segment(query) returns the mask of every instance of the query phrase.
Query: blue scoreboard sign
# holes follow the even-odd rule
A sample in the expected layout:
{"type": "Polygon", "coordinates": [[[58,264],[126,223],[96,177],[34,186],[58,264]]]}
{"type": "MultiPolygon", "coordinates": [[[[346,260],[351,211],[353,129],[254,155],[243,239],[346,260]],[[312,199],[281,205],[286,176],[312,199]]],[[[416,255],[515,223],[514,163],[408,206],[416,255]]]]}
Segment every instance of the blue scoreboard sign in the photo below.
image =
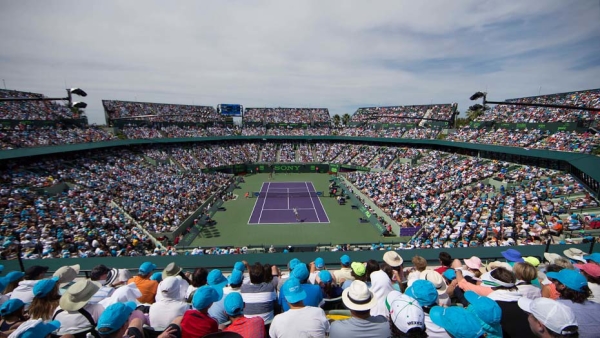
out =
{"type": "Polygon", "coordinates": [[[218,112],[220,112],[222,115],[234,117],[241,117],[243,114],[243,106],[238,104],[219,104],[217,108],[218,112]]]}

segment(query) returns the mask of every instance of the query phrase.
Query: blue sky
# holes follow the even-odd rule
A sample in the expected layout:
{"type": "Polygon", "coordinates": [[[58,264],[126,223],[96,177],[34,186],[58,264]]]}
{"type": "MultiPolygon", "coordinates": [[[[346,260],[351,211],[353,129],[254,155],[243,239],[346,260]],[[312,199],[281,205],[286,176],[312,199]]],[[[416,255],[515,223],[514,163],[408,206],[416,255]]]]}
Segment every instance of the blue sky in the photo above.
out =
{"type": "Polygon", "coordinates": [[[0,75],[9,89],[37,92],[50,96],[63,96],[65,87],[81,87],[87,91],[88,115],[90,122],[104,124],[101,99],[212,105],[223,103],[239,103],[246,106],[327,107],[333,113],[351,113],[361,106],[425,104],[457,102],[463,113],[471,103],[467,99],[474,91],[487,90],[489,100],[495,100],[600,87],[600,2],[596,1],[300,1],[61,1],[1,1],[0,5],[0,75]]]}

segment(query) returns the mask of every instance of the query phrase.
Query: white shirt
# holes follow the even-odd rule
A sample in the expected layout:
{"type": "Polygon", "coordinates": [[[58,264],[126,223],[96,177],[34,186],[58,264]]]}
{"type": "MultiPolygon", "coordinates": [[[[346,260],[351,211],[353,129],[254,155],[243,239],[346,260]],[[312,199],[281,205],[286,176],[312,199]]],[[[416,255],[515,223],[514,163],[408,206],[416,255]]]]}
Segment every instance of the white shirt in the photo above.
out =
{"type": "Polygon", "coordinates": [[[276,315],[273,320],[270,327],[269,332],[270,337],[275,338],[279,338],[288,337],[292,338],[303,337],[325,337],[328,332],[330,326],[324,311],[320,308],[308,306],[300,309],[291,309],[283,313],[276,315]]]}
{"type": "Polygon", "coordinates": [[[183,316],[185,312],[191,308],[189,304],[182,301],[178,301],[166,299],[164,299],[151,305],[149,311],[149,317],[150,325],[157,331],[163,331],[173,320],[175,318],[179,316],[183,316]]]}
{"type": "Polygon", "coordinates": [[[519,284],[521,285],[517,285],[518,292],[524,297],[532,300],[541,297],[541,289],[535,286],[536,285],[526,284],[519,284]]]}
{"type": "Polygon", "coordinates": [[[588,282],[588,286],[592,292],[592,295],[594,295],[587,300],[597,303],[600,303],[600,285],[595,283],[588,282]]]}
{"type": "MultiPolygon", "coordinates": [[[[77,333],[86,331],[91,329],[92,326],[85,316],[77,311],[62,311],[53,318],[60,322],[61,326],[56,333],[58,335],[62,335],[70,333],[77,333]]],[[[101,314],[105,309],[101,304],[88,304],[83,307],[92,317],[97,324],[97,322],[101,314]]],[[[60,305],[55,312],[61,310],[60,305]]]]}
{"type": "Polygon", "coordinates": [[[34,285],[39,281],[37,280],[24,280],[19,282],[18,286],[13,290],[11,294],[10,299],[19,299],[25,303],[25,309],[28,309],[34,297],[33,290],[34,285]]]}
{"type": "Polygon", "coordinates": [[[450,337],[446,331],[441,327],[431,321],[429,314],[425,314],[424,319],[424,321],[426,329],[426,333],[427,333],[429,338],[450,338],[450,337]]]}

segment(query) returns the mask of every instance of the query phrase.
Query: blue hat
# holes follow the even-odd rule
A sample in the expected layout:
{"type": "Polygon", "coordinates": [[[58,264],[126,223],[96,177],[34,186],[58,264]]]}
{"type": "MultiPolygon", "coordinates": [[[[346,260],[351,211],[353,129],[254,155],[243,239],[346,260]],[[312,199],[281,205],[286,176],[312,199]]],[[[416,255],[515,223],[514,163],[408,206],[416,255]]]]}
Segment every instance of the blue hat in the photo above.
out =
{"type": "Polygon", "coordinates": [[[223,296],[223,289],[226,285],[227,287],[228,282],[227,278],[222,274],[221,270],[217,269],[212,269],[209,273],[207,277],[207,283],[208,285],[213,287],[219,294],[219,298],[220,300],[223,296]]]}
{"type": "Polygon", "coordinates": [[[245,271],[246,267],[244,263],[240,261],[239,261],[234,264],[234,270],[237,270],[243,272],[245,271]]]}
{"type": "Polygon", "coordinates": [[[446,307],[434,306],[430,311],[430,318],[432,322],[443,328],[454,337],[469,338],[479,338],[485,333],[479,321],[475,315],[463,308],[454,306],[446,307]]]}
{"type": "Polygon", "coordinates": [[[0,274],[4,269],[4,265],[1,265],[0,263],[0,274]]]}
{"type": "Polygon", "coordinates": [[[45,337],[50,334],[50,333],[59,329],[61,325],[59,321],[55,320],[49,322],[45,322],[39,318],[36,323],[28,328],[23,332],[19,336],[19,338],[36,338],[45,337]]]}
{"type": "Polygon", "coordinates": [[[200,310],[210,307],[213,303],[219,301],[221,298],[216,290],[211,286],[206,285],[197,289],[195,292],[192,300],[192,304],[195,309],[200,310]]]}
{"type": "Polygon", "coordinates": [[[351,262],[351,260],[349,256],[347,255],[343,255],[340,259],[341,264],[345,265],[349,265],[351,262]]]}
{"type": "Polygon", "coordinates": [[[321,270],[319,273],[319,277],[322,282],[324,283],[328,283],[332,281],[332,277],[330,272],[326,270],[321,270]]]}
{"type": "Polygon", "coordinates": [[[448,269],[441,275],[451,281],[455,279],[456,279],[456,274],[454,269],[448,269]]]}
{"type": "Polygon", "coordinates": [[[44,297],[54,288],[56,284],[59,279],[58,277],[52,277],[54,278],[40,280],[34,285],[33,289],[33,293],[36,298],[39,298],[44,297]]]}
{"type": "Polygon", "coordinates": [[[291,277],[283,284],[282,289],[285,299],[290,303],[296,303],[305,299],[307,295],[303,288],[298,279],[291,277]]]}
{"type": "Polygon", "coordinates": [[[8,278],[9,282],[13,282],[18,280],[24,277],[25,273],[21,271],[10,271],[12,272],[8,272],[5,277],[8,278]]]}
{"type": "Polygon", "coordinates": [[[592,254],[584,256],[583,258],[587,261],[589,262],[591,261],[596,263],[600,263],[600,253],[592,253],[592,254]]]}
{"type": "Polygon", "coordinates": [[[155,272],[155,274],[154,272],[150,278],[152,280],[154,280],[160,282],[162,281],[162,278],[163,272],[155,272]]]}
{"type": "Polygon", "coordinates": [[[104,335],[108,335],[117,331],[126,323],[129,318],[131,314],[136,308],[136,302],[131,301],[123,303],[115,303],[109,306],[103,311],[98,320],[97,324],[96,329],[100,334],[104,335]]]}
{"type": "Polygon", "coordinates": [[[242,283],[243,279],[243,272],[239,270],[233,270],[228,279],[228,284],[233,285],[237,285],[242,283]]]}
{"type": "Polygon", "coordinates": [[[292,276],[296,278],[300,281],[304,281],[308,278],[310,274],[308,269],[305,263],[298,263],[294,268],[291,273],[291,277],[292,276]]]}
{"type": "Polygon", "coordinates": [[[300,259],[294,258],[289,261],[288,266],[290,270],[293,270],[297,264],[301,263],[300,259]]]}
{"type": "Polygon", "coordinates": [[[20,309],[24,307],[24,302],[19,299],[16,298],[5,301],[0,307],[0,315],[4,317],[4,316],[9,315],[20,309]]]}
{"type": "Polygon", "coordinates": [[[315,262],[315,267],[321,269],[324,267],[324,262],[323,258],[319,257],[317,258],[316,258],[314,262],[315,262]]]}
{"type": "Polygon", "coordinates": [[[417,300],[421,306],[431,306],[436,304],[438,299],[438,294],[437,290],[432,282],[428,280],[422,280],[420,279],[413,282],[410,287],[406,289],[405,294],[417,300]]]}
{"type": "Polygon", "coordinates": [[[470,304],[466,309],[476,315],[485,331],[495,336],[501,336],[502,334],[501,320],[502,316],[502,310],[496,302],[490,298],[483,296],[481,296],[472,291],[467,291],[463,294],[470,304]]]}
{"type": "Polygon", "coordinates": [[[147,275],[151,273],[152,271],[156,269],[156,265],[150,262],[145,262],[143,263],[142,263],[139,269],[139,273],[142,275],[147,275]]]}
{"type": "Polygon", "coordinates": [[[524,260],[520,252],[514,249],[509,249],[505,251],[503,251],[501,252],[502,256],[511,262],[524,262],[524,260]]]}
{"type": "Polygon", "coordinates": [[[224,305],[225,311],[228,315],[233,316],[243,315],[244,305],[243,298],[239,292],[231,292],[225,297],[224,301],[224,305]]]}
{"type": "Polygon", "coordinates": [[[545,275],[549,278],[557,280],[568,288],[577,291],[583,291],[583,287],[588,285],[586,278],[578,272],[574,270],[567,269],[563,269],[558,272],[549,272],[545,275]]]}

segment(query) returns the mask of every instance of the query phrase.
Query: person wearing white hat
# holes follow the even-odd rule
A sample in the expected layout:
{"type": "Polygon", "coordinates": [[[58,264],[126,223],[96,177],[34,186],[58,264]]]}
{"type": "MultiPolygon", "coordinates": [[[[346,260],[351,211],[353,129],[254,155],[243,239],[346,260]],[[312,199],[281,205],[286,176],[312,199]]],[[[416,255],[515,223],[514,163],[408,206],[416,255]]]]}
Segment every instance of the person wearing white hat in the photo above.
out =
{"type": "Polygon", "coordinates": [[[186,303],[180,290],[181,284],[179,277],[171,276],[164,279],[159,285],[157,295],[160,294],[161,296],[159,300],[150,306],[149,315],[150,325],[157,331],[162,331],[168,327],[176,317],[183,316],[186,311],[190,309],[190,304],[186,303]]]}
{"type": "Polygon", "coordinates": [[[387,318],[383,316],[372,316],[369,311],[377,305],[378,300],[374,293],[370,291],[367,285],[362,281],[355,280],[343,291],[342,298],[344,305],[351,311],[351,318],[346,320],[341,320],[332,322],[329,335],[331,338],[372,337],[389,337],[391,334],[387,318]]]}
{"type": "Polygon", "coordinates": [[[392,336],[407,337],[415,338],[428,337],[425,327],[424,317],[424,312],[417,300],[397,291],[392,291],[387,295],[385,303],[389,310],[389,319],[392,336]]]}
{"type": "Polygon", "coordinates": [[[57,332],[58,335],[82,333],[92,332],[101,314],[106,309],[100,304],[93,304],[89,303],[94,294],[99,290],[100,284],[87,279],[77,282],[68,288],[66,292],[61,297],[59,301],[59,306],[53,315],[52,320],[57,320],[61,323],[61,327],[57,332]]]}
{"type": "Polygon", "coordinates": [[[577,248],[569,248],[563,252],[564,255],[573,261],[584,263],[586,263],[586,261],[584,258],[585,252],[577,248]]]}
{"type": "Polygon", "coordinates": [[[519,307],[528,314],[528,322],[532,333],[541,338],[570,337],[578,337],[578,323],[572,310],[568,307],[554,300],[546,298],[540,298],[533,300],[526,298],[521,298],[518,302],[519,307]]]}
{"type": "MultiPolygon", "coordinates": [[[[444,280],[442,276],[437,272],[433,270],[425,270],[420,273],[419,279],[426,280],[432,282],[436,289],[438,293],[438,305],[443,306],[450,306],[451,300],[447,292],[447,285],[444,280]]],[[[410,287],[414,281],[409,280],[408,286],[410,287]]]]}

